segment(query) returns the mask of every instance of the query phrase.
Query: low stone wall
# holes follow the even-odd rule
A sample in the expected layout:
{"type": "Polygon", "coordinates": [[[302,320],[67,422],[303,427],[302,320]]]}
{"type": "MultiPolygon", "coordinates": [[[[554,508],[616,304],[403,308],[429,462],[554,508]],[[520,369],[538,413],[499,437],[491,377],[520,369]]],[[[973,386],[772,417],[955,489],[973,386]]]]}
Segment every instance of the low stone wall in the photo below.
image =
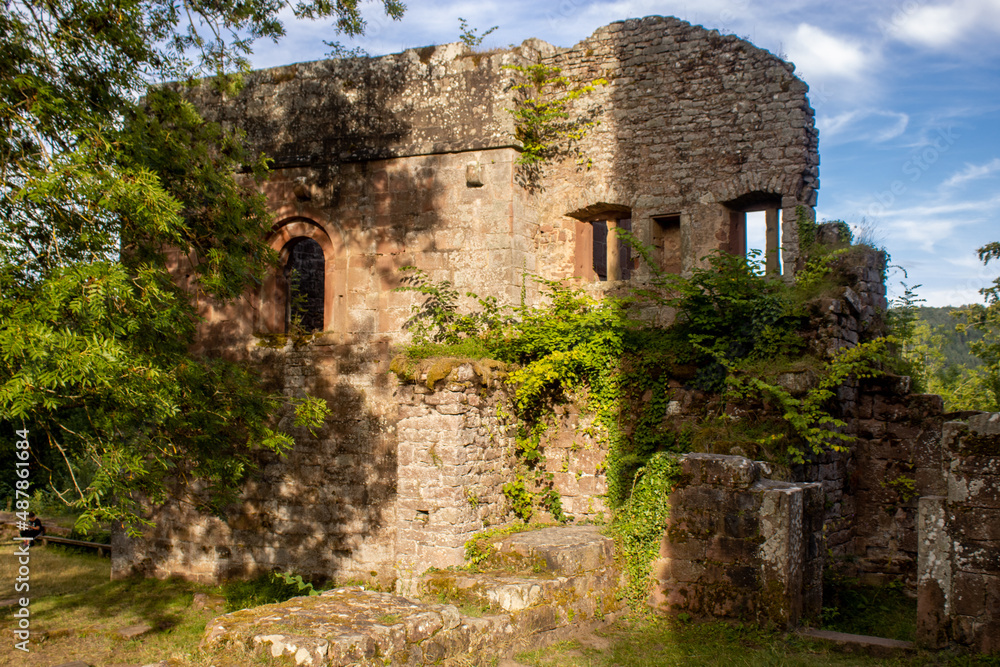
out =
{"type": "Polygon", "coordinates": [[[918,639],[927,646],[937,648],[953,642],[983,652],[1000,651],[1000,412],[970,416],[967,422],[946,422],[943,435],[946,493],[919,498],[918,639]]]}
{"type": "Polygon", "coordinates": [[[445,568],[463,564],[465,542],[484,527],[501,523],[507,515],[507,503],[503,493],[503,484],[512,478],[512,468],[506,460],[512,449],[512,441],[498,417],[498,406],[507,399],[500,378],[505,374],[496,362],[437,359],[416,369],[403,369],[404,359],[400,358],[392,363],[404,380],[395,393],[400,418],[396,427],[398,443],[396,534],[397,592],[409,593],[417,576],[430,567],[445,568]]]}
{"type": "Polygon", "coordinates": [[[659,609],[673,613],[685,612],[697,616],[733,617],[794,627],[802,616],[813,617],[819,614],[822,600],[823,542],[823,498],[821,484],[779,482],[766,479],[768,465],[738,456],[687,453],[681,460],[684,479],[670,496],[671,514],[658,559],[654,564],[655,585],[649,602],[659,609]]]}

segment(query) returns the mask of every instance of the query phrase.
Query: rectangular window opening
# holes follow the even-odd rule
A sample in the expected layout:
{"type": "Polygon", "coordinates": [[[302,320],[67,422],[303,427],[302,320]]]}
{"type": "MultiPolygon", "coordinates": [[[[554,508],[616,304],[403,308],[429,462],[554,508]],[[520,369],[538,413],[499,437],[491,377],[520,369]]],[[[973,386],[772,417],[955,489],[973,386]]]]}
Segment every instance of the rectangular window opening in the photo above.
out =
{"type": "Polygon", "coordinates": [[[779,216],[779,209],[773,207],[762,210],[745,213],[746,225],[746,242],[747,252],[754,250],[758,251],[758,273],[770,275],[782,275],[780,250],[781,246],[779,216]]]}
{"type": "Polygon", "coordinates": [[[662,272],[670,274],[680,274],[683,269],[683,264],[681,252],[681,238],[680,215],[659,216],[653,217],[651,240],[653,248],[653,259],[662,272]]]}

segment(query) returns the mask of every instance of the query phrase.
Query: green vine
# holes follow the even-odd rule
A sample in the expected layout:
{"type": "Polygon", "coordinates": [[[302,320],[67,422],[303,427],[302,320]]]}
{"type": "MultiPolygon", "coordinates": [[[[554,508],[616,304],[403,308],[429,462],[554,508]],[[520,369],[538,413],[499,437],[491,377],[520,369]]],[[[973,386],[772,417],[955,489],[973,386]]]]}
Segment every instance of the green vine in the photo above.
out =
{"type": "MultiPolygon", "coordinates": [[[[566,519],[545,463],[546,434],[556,422],[556,406],[573,401],[594,418],[585,433],[605,446],[606,504],[613,513],[612,525],[630,582],[624,596],[636,604],[644,598],[650,568],[667,519],[667,497],[677,474],[674,456],[706,443],[716,444],[715,432],[740,430],[757,446],[753,452],[787,465],[828,450],[842,449],[849,439],[843,422],[830,413],[837,389],[845,383],[878,374],[891,356],[891,339],[881,338],[842,351],[831,361],[804,358],[801,332],[810,320],[801,287],[767,279],[755,272],[754,259],[717,253],[685,277],[655,273],[652,281],[623,298],[608,297],[598,300],[563,282],[537,279],[545,305],[499,307],[489,301],[480,313],[458,316],[449,284],[434,286],[425,281],[418,291],[440,302],[422,311],[430,314],[424,339],[474,339],[490,357],[508,364],[509,418],[515,429],[516,473],[502,489],[515,515],[524,522],[536,518],[539,510],[547,510],[559,521],[566,519]],[[699,421],[670,419],[674,385],[710,395],[699,421]],[[772,379],[796,364],[806,364],[814,378],[811,388],[794,394],[772,379]],[[671,306],[677,314],[674,325],[661,328],[637,317],[643,305],[671,306]],[[741,407],[745,418],[730,415],[731,407],[741,407]]],[[[823,279],[832,280],[840,275],[831,270],[823,279]]]]}
{"type": "Polygon", "coordinates": [[[645,602],[650,581],[651,565],[658,555],[660,544],[667,526],[669,511],[668,497],[680,476],[680,468],[675,458],[664,452],[658,452],[650,457],[646,464],[637,471],[633,488],[627,500],[616,514],[613,525],[628,578],[628,582],[623,590],[623,597],[635,608],[641,607],[645,602]]]}
{"type": "Polygon", "coordinates": [[[568,109],[571,102],[595,90],[597,86],[608,84],[605,79],[601,78],[574,88],[569,78],[562,75],[561,68],[542,64],[527,65],[507,65],[503,67],[515,74],[516,82],[510,87],[518,93],[514,109],[506,109],[513,117],[515,125],[515,137],[522,143],[523,149],[518,161],[520,165],[530,166],[575,153],[579,163],[589,163],[579,151],[578,142],[598,123],[589,112],[572,119],[568,109]]]}

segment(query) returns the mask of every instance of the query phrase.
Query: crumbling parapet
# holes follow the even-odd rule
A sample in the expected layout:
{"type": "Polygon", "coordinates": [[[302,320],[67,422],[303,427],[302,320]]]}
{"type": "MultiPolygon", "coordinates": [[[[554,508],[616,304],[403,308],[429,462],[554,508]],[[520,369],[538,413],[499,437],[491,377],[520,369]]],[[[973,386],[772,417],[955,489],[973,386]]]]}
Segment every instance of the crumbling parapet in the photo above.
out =
{"type": "Polygon", "coordinates": [[[1000,413],[985,413],[969,417],[967,422],[946,422],[943,431],[943,473],[947,490],[945,495],[927,496],[920,498],[918,580],[918,640],[928,647],[939,648],[953,642],[986,653],[1000,650],[1000,413]]]}
{"type": "Polygon", "coordinates": [[[703,616],[745,618],[789,627],[796,625],[803,616],[815,617],[821,609],[823,556],[822,537],[823,512],[822,487],[817,483],[791,483],[765,479],[770,472],[768,465],[738,456],[688,453],[681,460],[683,480],[671,495],[671,514],[654,569],[655,581],[650,603],[665,611],[703,616]]]}

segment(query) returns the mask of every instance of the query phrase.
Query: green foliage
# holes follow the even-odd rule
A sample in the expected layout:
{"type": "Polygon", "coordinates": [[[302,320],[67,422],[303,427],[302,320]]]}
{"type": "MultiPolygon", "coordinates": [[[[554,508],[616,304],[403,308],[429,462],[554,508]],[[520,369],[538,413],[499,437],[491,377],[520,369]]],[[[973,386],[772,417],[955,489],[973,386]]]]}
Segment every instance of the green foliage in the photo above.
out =
{"type": "Polygon", "coordinates": [[[824,573],[823,608],[822,628],[830,630],[913,642],[916,632],[916,600],[907,596],[901,581],[878,586],[863,586],[857,578],[846,576],[837,570],[828,568],[824,573]]]}
{"type": "Polygon", "coordinates": [[[465,543],[465,556],[466,564],[469,569],[475,570],[487,561],[497,553],[496,544],[499,538],[515,533],[533,529],[523,521],[519,521],[506,526],[485,530],[477,533],[465,543]]]}
{"type": "MultiPolygon", "coordinates": [[[[666,519],[666,496],[675,472],[669,454],[687,451],[719,424],[755,445],[752,449],[789,464],[829,449],[841,449],[849,438],[842,432],[845,425],[828,411],[838,388],[849,380],[874,376],[888,360],[890,340],[882,338],[842,351],[832,361],[813,361],[815,385],[797,395],[770,380],[775,367],[785,367],[802,352],[798,330],[808,321],[794,286],[759,275],[750,260],[718,253],[687,277],[656,274],[653,281],[625,298],[606,297],[598,301],[581,290],[558,281],[538,280],[543,292],[542,306],[521,306],[465,317],[480,323],[455,335],[479,338],[490,355],[514,368],[509,374],[519,469],[503,489],[516,515],[527,522],[543,507],[561,519],[557,495],[545,470],[545,439],[557,404],[578,400],[594,418],[587,434],[608,444],[604,468],[608,483],[607,503],[613,511],[630,581],[629,600],[638,601],[647,582],[648,569],[666,519]],[[700,388],[722,390],[721,400],[702,423],[676,430],[665,416],[670,399],[669,380],[680,370],[700,388]],[[650,303],[672,306],[677,313],[675,325],[662,329],[632,316],[637,308],[650,303]],[[747,407],[747,417],[733,418],[724,409],[735,404],[747,407]]],[[[423,275],[416,290],[445,306],[417,306],[417,312],[430,312],[424,339],[447,339],[459,318],[451,285],[429,285],[423,275]]]]}
{"type": "Polygon", "coordinates": [[[534,513],[534,496],[526,487],[523,475],[517,478],[513,481],[504,484],[503,489],[504,496],[507,498],[513,512],[521,521],[529,521],[534,513]]]}
{"type": "Polygon", "coordinates": [[[459,19],[460,27],[460,40],[468,47],[473,50],[477,49],[482,43],[485,38],[499,28],[499,26],[493,26],[481,34],[477,34],[478,30],[475,28],[470,28],[468,23],[465,19],[460,17],[459,19]]]}
{"type": "Polygon", "coordinates": [[[516,65],[503,66],[514,74],[515,80],[511,87],[518,95],[513,109],[507,109],[514,119],[516,137],[522,144],[522,151],[517,164],[530,167],[553,159],[575,154],[581,164],[584,160],[577,144],[597,123],[588,112],[572,119],[569,110],[571,103],[608,82],[600,77],[587,84],[574,87],[570,79],[561,73],[561,68],[542,64],[524,66],[516,65]]]}
{"type": "MultiPolygon", "coordinates": [[[[979,291],[985,296],[985,304],[976,304],[957,309],[944,309],[957,323],[942,321],[942,312],[932,309],[911,309],[907,314],[909,325],[903,346],[903,356],[926,390],[943,396],[948,410],[1000,410],[1000,278],[994,280],[993,285],[979,291]],[[917,316],[924,318],[926,322],[917,322],[917,316]]],[[[1000,256],[1000,244],[992,243],[980,248],[978,252],[981,260],[987,263],[1000,256]]]]}
{"type": "Polygon", "coordinates": [[[883,487],[895,491],[899,496],[902,502],[907,503],[919,494],[916,488],[916,479],[901,475],[898,477],[881,483],[883,487]]]}
{"type": "Polygon", "coordinates": [[[937,350],[925,347],[917,338],[918,327],[923,332],[924,328],[919,326],[918,304],[924,300],[917,296],[916,290],[920,285],[910,286],[903,282],[903,294],[893,300],[889,305],[889,310],[886,314],[886,323],[894,338],[899,341],[898,362],[894,370],[913,379],[914,387],[918,392],[927,390],[930,357],[935,357],[935,362],[941,353],[937,350]]]}
{"type": "MultiPolygon", "coordinates": [[[[1000,278],[996,278],[992,286],[979,290],[984,295],[986,303],[968,306],[960,312],[965,321],[959,325],[959,332],[974,330],[981,336],[970,343],[971,352],[982,361],[982,368],[977,374],[980,386],[986,389],[987,400],[983,408],[993,411],[1000,410],[1000,278]]],[[[1000,256],[1000,244],[991,243],[979,249],[979,257],[986,263],[1000,256]]]]}
{"type": "Polygon", "coordinates": [[[811,253],[816,242],[817,225],[814,219],[805,206],[800,205],[796,207],[796,226],[798,234],[798,241],[800,253],[808,257],[811,253]]]}
{"type": "Polygon", "coordinates": [[[765,396],[778,406],[784,420],[799,437],[804,445],[794,443],[788,444],[787,453],[794,463],[803,463],[808,454],[820,454],[826,450],[843,451],[852,437],[843,432],[846,423],[832,416],[827,410],[827,405],[836,394],[837,388],[850,378],[859,379],[874,377],[882,373],[881,368],[891,360],[887,348],[893,339],[880,338],[849,348],[842,349],[821,371],[818,384],[800,397],[794,397],[789,390],[754,376],[741,376],[738,372],[727,376],[729,400],[744,402],[756,396],[765,396]]]}
{"type": "Polygon", "coordinates": [[[310,583],[305,583],[300,575],[292,575],[288,573],[269,573],[260,575],[252,580],[235,580],[225,583],[222,587],[222,593],[226,600],[226,611],[230,612],[284,601],[298,596],[307,595],[311,596],[319,594],[310,583]]]}
{"type": "Polygon", "coordinates": [[[623,562],[629,581],[624,591],[624,597],[636,608],[643,604],[647,596],[652,563],[658,554],[660,544],[666,528],[669,511],[668,497],[679,477],[680,469],[675,458],[664,452],[657,452],[636,473],[632,492],[615,515],[612,528],[619,544],[623,562]]]}
{"type": "MultiPolygon", "coordinates": [[[[489,332],[498,331],[505,323],[504,316],[495,297],[478,298],[474,293],[468,291],[465,295],[478,301],[479,310],[463,315],[458,312],[459,293],[453,287],[450,281],[433,282],[425,272],[412,266],[400,267],[402,285],[396,288],[396,292],[413,292],[426,297],[421,304],[413,306],[411,317],[404,326],[412,333],[413,345],[417,350],[436,344],[457,346],[472,340],[481,339],[489,332]]],[[[417,352],[410,357],[418,358],[422,353],[417,352]]]]}
{"type": "MultiPolygon", "coordinates": [[[[255,465],[255,450],[284,451],[292,438],[271,430],[272,417],[294,407],[298,425],[318,426],[326,407],[315,401],[264,393],[255,372],[244,365],[190,354],[197,317],[193,298],[231,300],[255,287],[277,259],[264,240],[273,224],[256,184],[266,173],[265,159],[246,150],[241,133],[204,120],[182,92],[203,75],[216,90],[230,95],[237,90],[255,39],[281,37],[280,4],[262,1],[175,4],[159,0],[142,3],[49,1],[43,3],[9,2],[0,11],[0,280],[0,433],[29,428],[35,484],[47,483],[82,510],[81,530],[100,520],[123,521],[133,529],[139,520],[132,502],[136,492],[161,500],[169,480],[204,479],[203,507],[219,512],[255,465]],[[190,277],[190,289],[181,290],[169,269],[190,277]]],[[[291,7],[296,18],[335,18],[337,31],[356,36],[366,27],[356,0],[306,1],[291,7]]],[[[383,0],[385,13],[398,19],[404,7],[396,0],[383,0]]],[[[6,460],[13,455],[6,438],[0,454],[6,460]]]]}
{"type": "Polygon", "coordinates": [[[752,252],[745,258],[718,252],[705,258],[707,265],[694,269],[689,277],[674,275],[660,275],[653,281],[660,294],[652,297],[677,310],[677,321],[671,330],[673,347],[680,358],[699,366],[697,385],[708,390],[720,390],[727,372],[725,364],[773,358],[796,353],[802,346],[796,333],[804,318],[793,310],[790,292],[784,283],[766,278],[754,269],[757,255],[752,252]]]}

